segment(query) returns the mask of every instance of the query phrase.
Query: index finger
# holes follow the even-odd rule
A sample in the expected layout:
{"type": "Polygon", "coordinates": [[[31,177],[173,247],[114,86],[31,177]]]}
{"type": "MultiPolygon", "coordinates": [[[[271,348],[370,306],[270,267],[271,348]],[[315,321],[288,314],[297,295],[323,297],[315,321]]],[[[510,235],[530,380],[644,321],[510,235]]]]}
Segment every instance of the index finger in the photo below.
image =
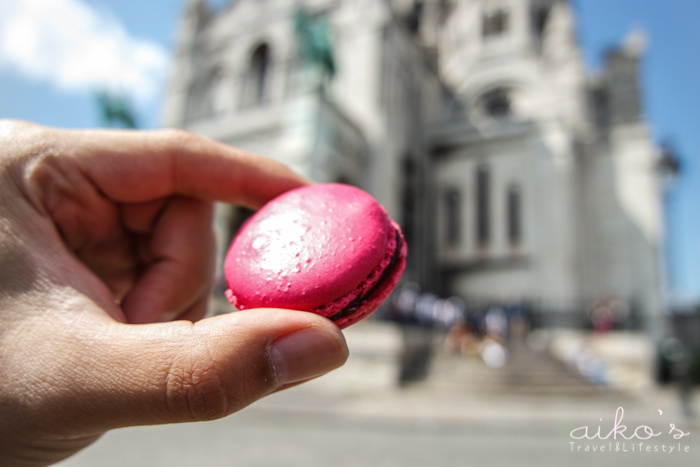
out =
{"type": "Polygon", "coordinates": [[[68,131],[78,142],[72,151],[77,163],[106,196],[118,202],[141,202],[173,195],[180,195],[241,205],[254,209],[281,193],[310,182],[277,161],[250,153],[180,130],[135,131],[123,130],[68,131]]]}

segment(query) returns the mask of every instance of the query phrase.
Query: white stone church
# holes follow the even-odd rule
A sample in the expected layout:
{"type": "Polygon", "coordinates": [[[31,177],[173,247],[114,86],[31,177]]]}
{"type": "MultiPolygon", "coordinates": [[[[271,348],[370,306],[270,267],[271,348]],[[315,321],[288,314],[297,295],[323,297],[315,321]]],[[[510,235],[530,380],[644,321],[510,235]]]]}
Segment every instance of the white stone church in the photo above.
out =
{"type": "MultiPolygon", "coordinates": [[[[575,9],[568,0],[236,0],[216,12],[203,0],[190,0],[178,35],[177,56],[165,105],[165,126],[178,127],[279,160],[315,181],[352,183],[371,192],[403,227],[409,244],[409,265],[405,278],[439,295],[458,295],[469,301],[520,297],[554,310],[583,311],[598,297],[612,297],[648,318],[661,310],[660,252],[662,220],[654,147],[640,101],[638,66],[644,47],[634,36],[606,55],[603,68],[593,76],[584,66],[577,40],[575,9]]],[[[221,207],[218,219],[224,249],[242,215],[234,208],[221,207]]]]}

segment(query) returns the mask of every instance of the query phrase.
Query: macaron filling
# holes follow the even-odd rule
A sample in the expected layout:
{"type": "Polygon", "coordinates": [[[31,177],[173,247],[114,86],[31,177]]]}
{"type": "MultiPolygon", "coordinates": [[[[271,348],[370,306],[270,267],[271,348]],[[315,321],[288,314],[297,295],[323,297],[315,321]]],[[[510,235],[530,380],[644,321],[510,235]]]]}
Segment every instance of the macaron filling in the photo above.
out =
{"type": "MultiPolygon", "coordinates": [[[[335,321],[339,321],[349,317],[356,313],[370,301],[381,297],[382,293],[390,291],[396,284],[397,278],[401,276],[395,273],[403,261],[404,254],[401,254],[405,248],[402,233],[392,224],[387,245],[387,251],[379,264],[370,274],[365,281],[345,296],[330,303],[317,308],[313,311],[335,321]]],[[[352,318],[352,322],[358,320],[366,314],[371,313],[375,309],[368,309],[366,313],[352,318]]]]}
{"type": "Polygon", "coordinates": [[[337,321],[352,315],[358,311],[363,306],[375,296],[381,295],[383,291],[393,288],[394,284],[392,280],[395,276],[396,271],[401,259],[401,246],[403,242],[400,232],[396,231],[397,240],[399,247],[395,248],[390,264],[383,272],[378,283],[371,289],[367,293],[358,295],[354,300],[339,312],[329,317],[333,321],[337,321]]]}

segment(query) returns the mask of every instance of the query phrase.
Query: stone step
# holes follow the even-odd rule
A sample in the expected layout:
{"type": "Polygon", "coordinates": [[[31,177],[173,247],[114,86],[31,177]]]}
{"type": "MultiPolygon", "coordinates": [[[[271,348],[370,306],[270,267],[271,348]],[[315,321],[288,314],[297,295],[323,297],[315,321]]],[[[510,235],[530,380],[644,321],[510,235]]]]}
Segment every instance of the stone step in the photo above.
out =
{"type": "Polygon", "coordinates": [[[511,350],[509,359],[505,365],[499,368],[492,368],[476,357],[469,358],[439,354],[432,359],[428,378],[422,383],[436,391],[456,391],[483,394],[555,395],[572,396],[598,396],[607,392],[579,375],[568,370],[563,364],[544,352],[537,351],[521,346],[511,350]]]}
{"type": "Polygon", "coordinates": [[[431,332],[418,328],[400,328],[389,323],[367,321],[346,329],[345,334],[352,352],[347,366],[322,380],[328,387],[334,383],[345,392],[361,392],[369,388],[388,390],[398,382],[403,385],[418,386],[436,393],[497,394],[531,395],[598,396],[606,392],[572,371],[546,351],[533,349],[524,342],[511,342],[508,350],[509,358],[502,368],[489,368],[479,356],[467,357],[447,354],[444,350],[443,338],[439,333],[431,332]],[[405,378],[398,377],[407,363],[416,367],[414,374],[407,374],[405,378]],[[405,347],[406,340],[410,342],[411,346],[405,347]]]}

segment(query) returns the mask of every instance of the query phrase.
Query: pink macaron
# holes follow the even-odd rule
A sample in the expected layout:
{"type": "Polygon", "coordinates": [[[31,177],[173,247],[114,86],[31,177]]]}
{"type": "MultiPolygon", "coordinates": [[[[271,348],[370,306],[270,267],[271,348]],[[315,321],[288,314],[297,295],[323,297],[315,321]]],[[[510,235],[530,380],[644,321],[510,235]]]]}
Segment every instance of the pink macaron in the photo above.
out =
{"type": "Polygon", "coordinates": [[[313,312],[329,318],[342,329],[373,313],[396,287],[404,271],[407,250],[400,227],[389,218],[384,208],[371,196],[358,188],[341,184],[322,184],[298,188],[287,192],[270,201],[251,217],[239,231],[232,243],[225,261],[225,275],[228,286],[226,296],[238,309],[265,308],[284,308],[313,312]]]}

